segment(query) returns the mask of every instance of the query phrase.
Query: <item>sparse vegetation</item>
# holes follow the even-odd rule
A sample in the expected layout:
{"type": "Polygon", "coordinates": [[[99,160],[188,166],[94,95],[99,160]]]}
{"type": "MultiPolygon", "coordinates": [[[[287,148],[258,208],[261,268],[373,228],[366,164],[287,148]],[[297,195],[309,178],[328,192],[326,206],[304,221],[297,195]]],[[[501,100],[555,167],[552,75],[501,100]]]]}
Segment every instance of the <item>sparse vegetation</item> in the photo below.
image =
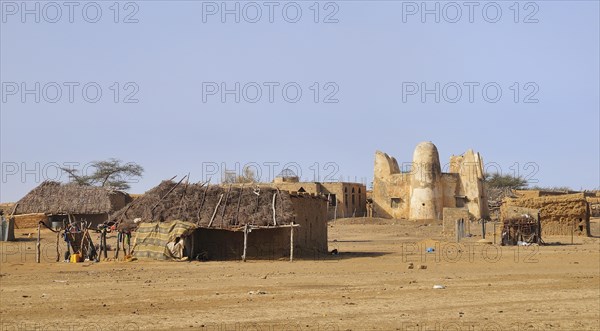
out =
{"type": "Polygon", "coordinates": [[[533,190],[548,191],[565,192],[572,191],[574,190],[567,186],[563,186],[545,187],[535,186],[530,188],[533,190]]]}
{"type": "Polygon", "coordinates": [[[243,168],[243,173],[239,175],[234,171],[229,172],[225,172],[222,182],[227,184],[240,183],[254,183],[258,182],[256,175],[254,171],[248,167],[243,168]]]}

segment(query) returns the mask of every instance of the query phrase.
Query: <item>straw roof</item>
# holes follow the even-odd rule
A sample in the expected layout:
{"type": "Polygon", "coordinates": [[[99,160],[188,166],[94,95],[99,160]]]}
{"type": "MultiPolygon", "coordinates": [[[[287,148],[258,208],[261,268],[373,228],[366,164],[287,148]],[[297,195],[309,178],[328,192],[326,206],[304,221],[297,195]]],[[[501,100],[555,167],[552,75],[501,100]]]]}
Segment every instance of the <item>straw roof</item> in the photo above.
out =
{"type": "Polygon", "coordinates": [[[127,193],[122,192],[100,187],[79,185],[75,184],[63,184],[51,181],[45,181],[18,201],[18,205],[15,214],[41,213],[52,214],[101,214],[110,213],[121,208],[128,203],[131,199],[127,193]]]}
{"type": "Polygon", "coordinates": [[[246,224],[261,226],[268,226],[273,225],[273,197],[275,193],[275,214],[278,225],[290,224],[296,217],[289,193],[270,187],[260,187],[259,195],[255,194],[256,186],[209,186],[201,184],[178,184],[169,180],[162,183],[138,198],[134,202],[113,214],[110,218],[120,224],[119,229],[134,228],[133,219],[140,218],[143,222],[154,221],[170,221],[179,220],[192,222],[201,227],[208,227],[212,217],[213,221],[211,227],[215,228],[232,229],[238,228],[246,224]]]}

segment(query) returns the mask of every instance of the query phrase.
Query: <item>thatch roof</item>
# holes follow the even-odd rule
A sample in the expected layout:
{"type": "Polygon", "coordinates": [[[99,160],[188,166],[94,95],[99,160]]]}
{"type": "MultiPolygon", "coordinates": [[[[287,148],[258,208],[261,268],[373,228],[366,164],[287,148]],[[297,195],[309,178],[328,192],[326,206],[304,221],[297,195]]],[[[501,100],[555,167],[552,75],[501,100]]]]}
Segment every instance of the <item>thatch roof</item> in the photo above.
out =
{"type": "Polygon", "coordinates": [[[296,217],[289,193],[270,187],[261,187],[258,197],[255,193],[256,186],[220,186],[212,185],[176,183],[170,180],[163,182],[135,200],[129,205],[113,214],[110,218],[120,224],[118,229],[126,229],[134,227],[133,220],[139,217],[143,222],[180,220],[192,222],[201,227],[208,227],[213,217],[212,228],[235,229],[247,224],[261,226],[267,226],[274,225],[272,207],[274,194],[277,193],[275,200],[275,212],[277,225],[283,225],[290,224],[296,217]]]}
{"type": "Polygon", "coordinates": [[[100,187],[79,185],[75,184],[63,184],[51,181],[45,181],[18,201],[18,205],[15,214],[43,213],[50,214],[101,214],[110,213],[122,208],[131,200],[127,193],[122,192],[100,187]]]}

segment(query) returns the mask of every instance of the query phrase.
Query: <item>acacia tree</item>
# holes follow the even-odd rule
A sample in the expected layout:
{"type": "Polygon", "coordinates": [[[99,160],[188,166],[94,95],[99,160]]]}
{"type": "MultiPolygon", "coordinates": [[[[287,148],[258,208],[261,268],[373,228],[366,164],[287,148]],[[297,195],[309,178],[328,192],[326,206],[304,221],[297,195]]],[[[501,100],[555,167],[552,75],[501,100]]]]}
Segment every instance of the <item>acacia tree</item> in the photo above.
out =
{"type": "Polygon", "coordinates": [[[61,170],[69,174],[70,180],[78,184],[83,185],[107,187],[111,187],[120,190],[128,190],[130,187],[130,183],[135,181],[138,177],[142,177],[143,167],[135,163],[131,162],[123,164],[121,160],[112,158],[104,161],[94,161],[88,166],[93,169],[94,169],[92,173],[88,174],[89,170],[84,173],[76,169],[62,167],[61,170]]]}
{"type": "Polygon", "coordinates": [[[487,183],[488,187],[493,188],[505,188],[520,189],[525,188],[528,184],[527,180],[520,176],[515,176],[508,174],[504,175],[497,173],[489,174],[491,173],[486,173],[484,178],[487,183]]]}

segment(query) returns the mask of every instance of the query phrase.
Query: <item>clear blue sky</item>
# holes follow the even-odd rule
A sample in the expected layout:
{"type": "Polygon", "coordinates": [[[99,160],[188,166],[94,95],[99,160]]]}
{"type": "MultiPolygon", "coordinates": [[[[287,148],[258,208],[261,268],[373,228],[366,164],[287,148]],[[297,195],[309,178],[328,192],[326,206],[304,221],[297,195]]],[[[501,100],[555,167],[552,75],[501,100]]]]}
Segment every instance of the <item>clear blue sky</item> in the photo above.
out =
{"type": "MultiPolygon", "coordinates": [[[[190,173],[195,182],[207,177],[207,164],[224,162],[229,169],[252,162],[262,165],[263,179],[268,179],[266,162],[277,162],[272,169],[278,173],[288,161],[299,164],[304,179],[312,180],[318,163],[320,180],[332,173],[332,177],[371,182],[375,150],[384,151],[407,163],[417,142],[429,140],[437,145],[443,162],[471,147],[481,153],[486,163],[498,164],[504,173],[518,173],[538,181],[537,185],[591,189],[600,187],[599,1],[538,1],[526,8],[520,1],[518,16],[512,2],[496,1],[503,14],[496,18],[496,6],[479,1],[469,22],[469,8],[459,1],[463,16],[440,1],[440,22],[436,24],[434,13],[421,18],[421,9],[400,1],[348,1],[320,2],[317,18],[313,1],[296,1],[303,14],[294,24],[296,6],[277,2],[271,24],[268,5],[258,2],[263,14],[253,24],[257,9],[240,2],[240,24],[231,13],[223,20],[210,1],[135,1],[128,7],[121,1],[118,16],[112,1],[96,1],[103,13],[94,24],[96,7],[79,1],[69,22],[69,7],[61,7],[62,15],[46,2],[39,2],[40,23],[35,22],[35,2],[26,3],[34,13],[21,16],[20,2],[2,1],[0,80],[2,85],[1,121],[2,201],[16,201],[45,178],[56,178],[54,165],[75,162],[81,164],[113,157],[145,166],[144,178],[130,190],[138,194],[173,176],[190,173]],[[247,88],[237,104],[233,95],[203,95],[203,82],[225,83],[232,90],[236,81],[247,88]],[[282,98],[282,86],[295,81],[303,92],[296,104],[282,98]],[[91,82],[102,88],[102,95],[95,104],[83,99],[82,86],[91,82]],[[440,83],[440,103],[434,102],[435,95],[408,94],[410,87],[434,89],[436,81],[440,83]],[[488,89],[487,100],[482,97],[482,88],[487,82],[502,89],[502,96],[493,104],[494,89],[488,89]],[[262,87],[262,96],[256,104],[243,100],[255,98],[253,81],[262,87]],[[35,89],[35,82],[40,82],[40,102],[21,88],[35,89]],[[124,103],[123,98],[137,87],[136,103],[124,103]],[[323,99],[337,87],[336,103],[323,103],[323,99]],[[268,82],[276,82],[272,104],[268,97],[268,82]],[[467,83],[475,82],[473,102],[469,102],[467,83]],[[119,103],[114,103],[114,81],[119,83],[119,103]],[[72,104],[68,99],[69,82],[75,82],[72,104]],[[319,103],[314,102],[314,82],[319,82],[319,103]],[[533,92],[537,103],[524,103],[526,96],[533,92]],[[456,86],[462,86],[462,96],[452,104],[456,96],[456,86]],[[515,81],[519,83],[518,103],[514,102],[515,81]],[[56,98],[56,85],[61,86],[62,97],[56,98]],[[322,23],[327,18],[338,23],[322,23]],[[138,23],[122,23],[127,19],[138,23]]],[[[294,89],[288,89],[287,100],[295,98],[294,89]]],[[[89,88],[87,98],[94,99],[94,90],[89,88]]],[[[231,9],[237,2],[226,2],[231,9]]],[[[437,2],[428,2],[431,10],[437,2]]]]}

